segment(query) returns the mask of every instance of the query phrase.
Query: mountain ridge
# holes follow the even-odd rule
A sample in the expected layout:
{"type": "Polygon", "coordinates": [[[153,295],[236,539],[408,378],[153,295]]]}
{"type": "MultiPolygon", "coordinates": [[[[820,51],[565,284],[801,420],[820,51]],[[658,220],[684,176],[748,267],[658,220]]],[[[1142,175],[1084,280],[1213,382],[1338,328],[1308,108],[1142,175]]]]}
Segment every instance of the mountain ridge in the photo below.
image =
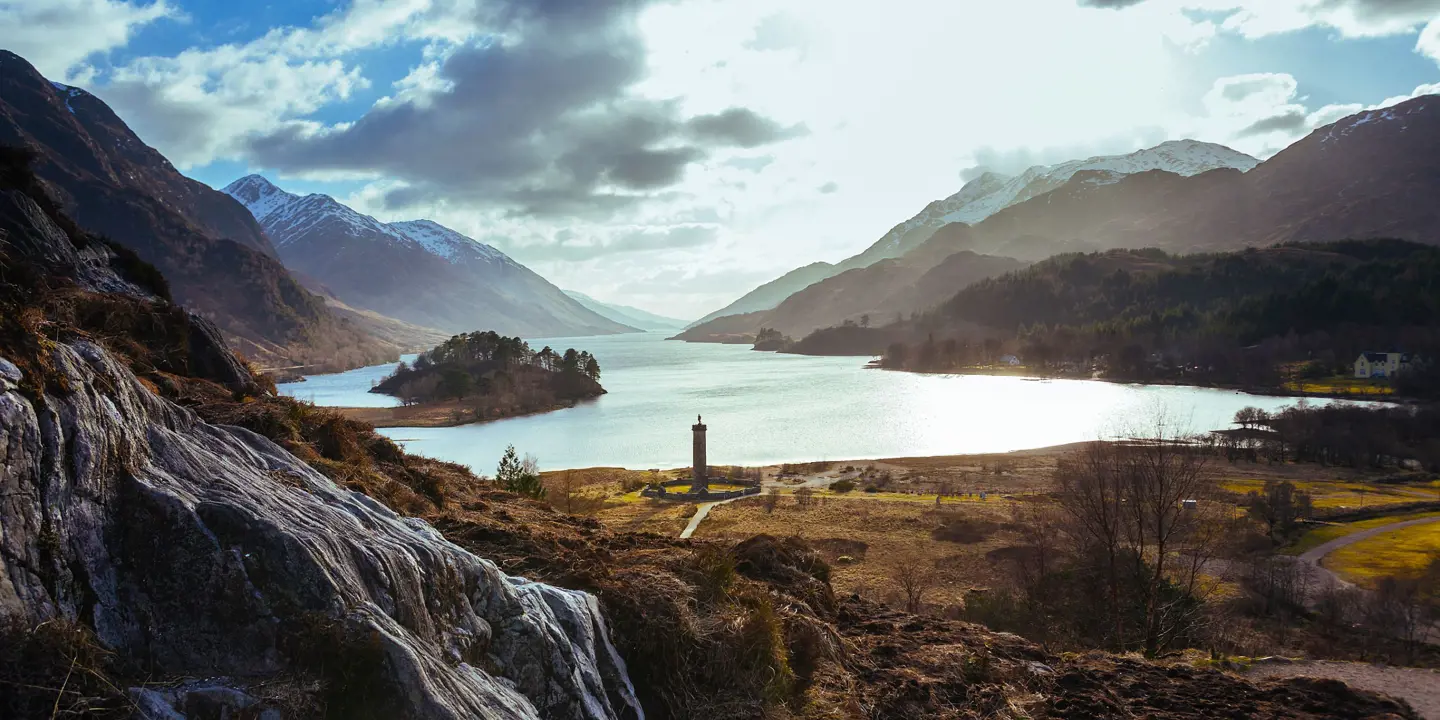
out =
{"type": "Polygon", "coordinates": [[[635,332],[634,328],[605,317],[581,305],[544,278],[496,249],[428,219],[386,223],[359,212],[325,194],[295,195],[284,190],[259,174],[251,174],[233,181],[222,190],[248,208],[272,239],[279,257],[289,268],[314,278],[348,306],[370,310],[409,323],[456,333],[482,328],[525,337],[570,336],[635,332]]]}
{"type": "Polygon", "coordinates": [[[101,99],[81,89],[49,81],[20,56],[0,50],[0,144],[26,148],[34,153],[33,169],[57,203],[84,230],[110,238],[161,270],[173,291],[175,300],[214,322],[230,342],[251,358],[266,364],[308,364],[339,369],[392,360],[399,351],[329,311],[323,300],[307,291],[280,262],[267,235],[250,214],[233,199],[179,173],[162,154],[145,144],[101,99]]]}
{"type": "Polygon", "coordinates": [[[584,293],[572,290],[563,290],[564,293],[593,311],[614,321],[647,331],[670,331],[682,329],[687,325],[686,321],[660,315],[631,306],[600,301],[584,293]]]}
{"type": "Polygon", "coordinates": [[[930,203],[916,215],[896,225],[863,251],[836,264],[816,263],[794,271],[755,289],[723,308],[701,318],[695,325],[723,316],[773,309],[787,297],[825,279],[853,269],[866,267],[885,259],[902,256],[926,242],[940,227],[957,222],[976,224],[1001,211],[1063,186],[1078,174],[1085,173],[1095,182],[1106,184],[1116,182],[1127,175],[1152,170],[1169,170],[1178,174],[1196,174],[1227,167],[1248,171],[1258,165],[1259,160],[1222,145],[1191,140],[1174,140],[1123,155],[1101,155],[1049,165],[1035,165],[1015,177],[988,170],[967,182],[953,195],[930,203]],[[823,265],[823,273],[814,272],[801,277],[792,277],[803,270],[823,265]]]}

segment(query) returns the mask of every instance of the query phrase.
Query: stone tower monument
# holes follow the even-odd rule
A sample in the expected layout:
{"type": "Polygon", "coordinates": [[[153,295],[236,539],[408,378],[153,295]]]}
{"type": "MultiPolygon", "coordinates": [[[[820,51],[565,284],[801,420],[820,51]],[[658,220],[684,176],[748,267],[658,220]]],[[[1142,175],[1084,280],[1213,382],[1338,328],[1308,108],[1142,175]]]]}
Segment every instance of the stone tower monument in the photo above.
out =
{"type": "Polygon", "coordinates": [[[703,492],[708,490],[708,470],[706,452],[706,427],[701,420],[701,416],[697,415],[697,423],[692,426],[693,436],[693,474],[691,492],[703,492]]]}

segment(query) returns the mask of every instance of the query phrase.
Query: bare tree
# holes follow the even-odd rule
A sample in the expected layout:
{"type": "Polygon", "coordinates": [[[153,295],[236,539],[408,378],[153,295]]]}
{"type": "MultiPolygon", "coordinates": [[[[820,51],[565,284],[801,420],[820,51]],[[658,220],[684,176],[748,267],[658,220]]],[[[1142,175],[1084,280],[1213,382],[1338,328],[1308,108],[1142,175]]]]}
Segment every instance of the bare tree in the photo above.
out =
{"type": "Polygon", "coordinates": [[[1277,532],[1284,533],[1294,528],[1298,522],[1309,515],[1312,510],[1312,502],[1309,494],[1297,490],[1292,483],[1267,479],[1261,491],[1248,493],[1246,500],[1248,513],[1254,519],[1266,525],[1269,536],[1274,540],[1277,532]]]}
{"type": "Polygon", "coordinates": [[[817,504],[815,494],[813,489],[809,487],[801,487],[794,492],[795,501],[798,508],[803,510],[807,510],[817,504]]]}
{"type": "Polygon", "coordinates": [[[776,487],[770,487],[765,492],[761,500],[762,506],[767,514],[772,514],[778,505],[780,497],[780,490],[776,487]]]}
{"type": "Polygon", "coordinates": [[[932,588],[935,581],[934,569],[926,560],[918,555],[911,554],[900,557],[892,568],[890,574],[897,587],[904,598],[906,611],[912,614],[918,614],[922,608],[924,595],[932,588]]]}
{"type": "Polygon", "coordinates": [[[1203,570],[1220,546],[1227,527],[1213,476],[1207,471],[1208,453],[1177,430],[1162,413],[1154,413],[1136,439],[1126,443],[1094,443],[1059,464],[1056,474],[1061,506],[1069,517],[1071,531],[1082,552],[1100,560],[1105,578],[1107,601],[1116,649],[1123,649],[1126,636],[1122,590],[1130,579],[1141,603],[1140,636],[1145,654],[1152,656],[1198,619],[1200,607],[1194,600],[1214,589],[1203,570]],[[1174,585],[1181,593],[1166,592],[1174,585]]]}

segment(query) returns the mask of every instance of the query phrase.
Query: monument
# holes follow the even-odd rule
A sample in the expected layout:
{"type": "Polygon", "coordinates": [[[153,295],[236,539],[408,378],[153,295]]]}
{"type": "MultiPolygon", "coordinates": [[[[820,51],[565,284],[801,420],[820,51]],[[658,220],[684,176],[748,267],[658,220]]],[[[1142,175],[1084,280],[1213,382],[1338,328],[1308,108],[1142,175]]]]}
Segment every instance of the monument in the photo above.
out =
{"type": "Polygon", "coordinates": [[[697,423],[692,426],[693,436],[693,471],[691,493],[702,494],[708,491],[708,470],[706,452],[706,427],[702,421],[701,416],[697,415],[697,423]]]}

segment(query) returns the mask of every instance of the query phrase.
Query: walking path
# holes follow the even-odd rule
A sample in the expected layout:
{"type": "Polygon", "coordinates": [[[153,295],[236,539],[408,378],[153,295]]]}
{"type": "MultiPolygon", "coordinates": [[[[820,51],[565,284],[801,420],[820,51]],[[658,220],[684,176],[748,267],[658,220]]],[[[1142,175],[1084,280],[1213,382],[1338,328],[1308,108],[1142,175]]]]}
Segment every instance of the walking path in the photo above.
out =
{"type": "Polygon", "coordinates": [[[1298,559],[1313,569],[1312,575],[1316,575],[1333,583],[1349,587],[1349,583],[1321,564],[1323,558],[1338,549],[1373,537],[1383,533],[1408,527],[1440,521],[1439,516],[1393,523],[1352,533],[1324,543],[1300,555],[1298,559]]]}
{"type": "Polygon", "coordinates": [[[725,504],[749,497],[757,497],[754,495],[748,495],[728,499],[700,504],[697,509],[696,513],[692,516],[684,529],[679,536],[682,539],[690,538],[699,525],[714,506],[725,504]]]}

